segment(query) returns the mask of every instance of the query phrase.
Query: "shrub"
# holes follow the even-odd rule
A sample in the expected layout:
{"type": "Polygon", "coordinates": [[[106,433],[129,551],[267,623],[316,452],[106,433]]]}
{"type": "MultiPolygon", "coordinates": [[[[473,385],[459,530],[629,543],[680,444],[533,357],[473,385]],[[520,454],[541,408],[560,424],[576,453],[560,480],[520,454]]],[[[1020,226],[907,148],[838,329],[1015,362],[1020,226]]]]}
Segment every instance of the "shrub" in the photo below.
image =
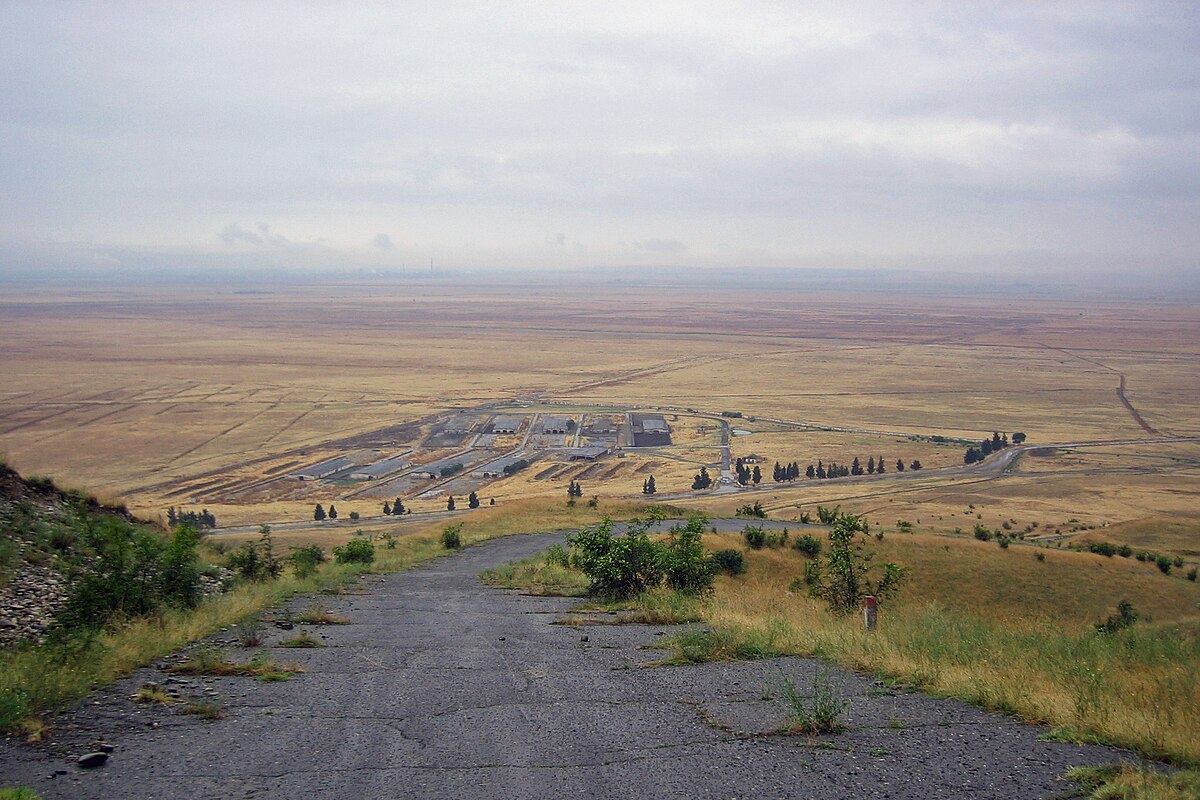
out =
{"type": "Polygon", "coordinates": [[[1169,574],[1172,566],[1172,561],[1168,556],[1158,555],[1155,559],[1156,566],[1165,574],[1169,574]]]}
{"type": "Polygon", "coordinates": [[[792,547],[811,559],[819,556],[822,547],[820,540],[808,534],[805,534],[798,537],[794,542],[792,547]]]}
{"type": "Polygon", "coordinates": [[[1109,542],[1092,542],[1088,544],[1089,552],[1099,554],[1110,558],[1117,554],[1118,550],[1117,546],[1109,542]]]}
{"type": "Polygon", "coordinates": [[[1045,562],[1045,554],[1041,552],[1037,552],[1035,555],[1036,560],[1040,562],[1045,562]]]}
{"type": "Polygon", "coordinates": [[[747,504],[740,507],[736,510],[735,516],[741,517],[762,518],[767,518],[767,513],[760,501],[756,501],[753,505],[747,504]]]}
{"type": "Polygon", "coordinates": [[[358,511],[353,511],[349,513],[349,519],[356,520],[360,519],[360,515],[358,511]]]}
{"type": "Polygon", "coordinates": [[[805,580],[810,586],[810,594],[825,600],[832,610],[841,613],[849,613],[857,609],[865,596],[872,595],[882,598],[894,592],[907,576],[908,570],[893,563],[884,564],[882,575],[872,581],[869,575],[873,554],[868,552],[860,537],[869,531],[864,518],[842,514],[831,529],[829,550],[823,567],[817,560],[806,563],[805,580]]]}
{"type": "Polygon", "coordinates": [[[786,528],[779,532],[768,533],[765,540],[765,544],[768,548],[775,549],[779,549],[785,546],[789,538],[790,533],[786,528]]]}
{"type": "Polygon", "coordinates": [[[375,549],[373,543],[367,538],[355,538],[342,546],[334,547],[332,552],[337,563],[356,563],[369,564],[375,561],[375,549]]]}
{"type": "Polygon", "coordinates": [[[649,539],[647,531],[650,525],[660,520],[660,515],[653,514],[646,520],[631,520],[624,536],[612,536],[613,522],[607,518],[597,525],[584,528],[567,540],[574,553],[574,564],[592,581],[588,593],[615,599],[626,599],[659,584],[662,579],[662,549],[649,539]]]}
{"type": "Polygon", "coordinates": [[[992,536],[992,532],[985,526],[981,524],[975,524],[973,531],[974,537],[978,540],[987,542],[991,540],[992,536]]]}
{"type": "Polygon", "coordinates": [[[1117,606],[1117,614],[1111,615],[1103,622],[1099,623],[1094,626],[1097,632],[1110,634],[1131,626],[1138,620],[1139,616],[1131,603],[1127,600],[1122,600],[1117,606]]]}
{"type": "Polygon", "coordinates": [[[763,548],[766,542],[766,532],[761,526],[746,526],[743,530],[742,534],[748,546],[752,549],[759,549],[763,548]]]}
{"type": "Polygon", "coordinates": [[[1184,561],[1182,557],[1175,557],[1172,562],[1173,566],[1177,568],[1182,568],[1184,565],[1184,561]]]}
{"type": "Polygon", "coordinates": [[[1186,577],[1188,581],[1197,582],[1197,568],[1193,567],[1187,572],[1186,577]]]}
{"type": "Polygon", "coordinates": [[[442,532],[440,537],[440,541],[443,547],[447,549],[456,550],[462,548],[461,537],[462,523],[450,525],[445,527],[442,532]]]}
{"type": "Polygon", "coordinates": [[[320,564],[324,563],[326,559],[323,549],[315,544],[296,549],[291,553],[288,559],[296,576],[300,578],[308,577],[316,572],[320,564]]]}
{"type": "Polygon", "coordinates": [[[700,538],[709,519],[703,515],[695,515],[685,525],[673,527],[665,544],[661,546],[661,566],[667,586],[677,591],[692,594],[701,594],[711,591],[717,565],[713,557],[707,554],[700,538]]]}
{"type": "Polygon", "coordinates": [[[1121,545],[1118,549],[1118,555],[1124,558],[1130,558],[1133,554],[1133,549],[1128,545],[1121,545]]]}
{"type": "Polygon", "coordinates": [[[714,552],[713,558],[719,570],[728,575],[732,576],[744,573],[746,569],[744,556],[741,551],[734,549],[725,549],[714,552]]]}
{"type": "Polygon", "coordinates": [[[1150,554],[1144,551],[1139,551],[1136,556],[1137,560],[1141,562],[1147,562],[1150,558],[1150,554]]]}
{"type": "Polygon", "coordinates": [[[270,527],[263,524],[260,528],[260,539],[258,543],[247,542],[228,556],[228,567],[244,579],[259,582],[274,579],[282,573],[283,563],[274,553],[270,527]]]}

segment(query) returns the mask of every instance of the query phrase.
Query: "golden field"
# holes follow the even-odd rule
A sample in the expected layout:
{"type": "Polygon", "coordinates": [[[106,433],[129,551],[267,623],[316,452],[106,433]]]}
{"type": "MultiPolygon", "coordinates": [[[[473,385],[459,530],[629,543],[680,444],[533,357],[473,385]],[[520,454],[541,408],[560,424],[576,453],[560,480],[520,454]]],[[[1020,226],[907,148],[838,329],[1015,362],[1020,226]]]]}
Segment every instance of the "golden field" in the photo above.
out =
{"type": "MultiPolygon", "coordinates": [[[[168,505],[209,506],[223,525],[310,519],[313,502],[337,502],[341,513],[379,514],[383,496],[347,495],[356,487],[284,485],[227,494],[343,451],[336,441],[412,422],[399,437],[420,438],[446,410],[534,397],[576,417],[607,410],[676,407],[674,448],[632,451],[589,473],[585,464],[535,477],[557,462],[552,458],[479,491],[500,503],[535,497],[564,497],[568,480],[581,479],[587,496],[638,499],[644,477],[654,473],[660,494],[722,512],[757,498],[782,517],[820,502],[946,531],[1013,519],[1063,530],[1090,524],[1176,551],[1194,550],[1200,445],[1157,443],[1022,457],[1011,472],[985,480],[963,473],[898,480],[894,461],[918,459],[928,468],[961,465],[962,444],[937,444],[922,436],[980,438],[994,430],[1026,432],[1031,443],[1069,443],[1200,435],[1200,311],[1191,306],[991,298],[824,294],[693,288],[457,286],[447,282],[349,282],[288,286],[250,295],[204,286],[11,293],[1,300],[0,448],[13,466],[126,501],[141,514],[157,518],[168,505]],[[754,493],[686,498],[697,466],[720,463],[716,415],[723,410],[746,415],[729,422],[751,435],[732,437],[732,455],[763,454],[764,487],[754,493]],[[883,455],[890,472],[867,479],[768,487],[772,462],[849,461],[883,455]],[[1127,396],[1156,434],[1143,429],[1116,396],[1124,374],[1127,396]]],[[[444,497],[415,498],[399,491],[417,512],[444,509],[444,497]]]]}

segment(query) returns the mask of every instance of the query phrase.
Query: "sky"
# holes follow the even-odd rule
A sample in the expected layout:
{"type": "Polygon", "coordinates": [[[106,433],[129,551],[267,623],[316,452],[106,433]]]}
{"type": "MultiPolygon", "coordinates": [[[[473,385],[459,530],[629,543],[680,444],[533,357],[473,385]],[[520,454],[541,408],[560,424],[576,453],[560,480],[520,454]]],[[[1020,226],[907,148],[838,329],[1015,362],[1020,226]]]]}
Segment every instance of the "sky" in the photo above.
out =
{"type": "Polygon", "coordinates": [[[383,270],[524,268],[574,270],[661,265],[718,269],[883,268],[977,272],[1200,273],[1200,3],[1178,3],[613,3],[507,3],[6,2],[0,9],[0,270],[43,269],[369,268],[383,270]]]}

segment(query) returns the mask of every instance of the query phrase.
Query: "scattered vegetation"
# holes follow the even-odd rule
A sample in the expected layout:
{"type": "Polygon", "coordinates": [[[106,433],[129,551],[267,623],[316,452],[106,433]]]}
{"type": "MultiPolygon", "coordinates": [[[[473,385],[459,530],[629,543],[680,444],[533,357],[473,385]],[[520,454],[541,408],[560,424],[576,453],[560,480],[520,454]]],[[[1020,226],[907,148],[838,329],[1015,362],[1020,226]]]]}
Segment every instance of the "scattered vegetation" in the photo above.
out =
{"type": "Polygon", "coordinates": [[[214,721],[224,719],[226,715],[221,704],[216,701],[196,701],[188,704],[182,709],[183,713],[198,716],[203,719],[210,721],[214,721]]]}
{"type": "Polygon", "coordinates": [[[844,614],[857,610],[867,595],[884,598],[895,593],[908,574],[906,569],[890,562],[884,564],[882,574],[871,579],[871,565],[874,555],[866,550],[862,536],[869,531],[865,518],[842,515],[835,521],[829,534],[830,546],[824,564],[815,560],[807,562],[804,578],[811,595],[824,600],[833,611],[844,614]]]}
{"type": "MultiPolygon", "coordinates": [[[[318,545],[313,544],[295,549],[287,558],[296,577],[303,579],[312,576],[327,559],[322,548],[318,545]]],[[[394,542],[389,533],[387,538],[390,547],[394,547],[394,542]]]]}
{"type": "Polygon", "coordinates": [[[260,528],[260,539],[257,543],[247,542],[228,556],[227,563],[229,568],[244,580],[257,581],[273,580],[279,577],[283,570],[283,561],[275,556],[270,526],[263,524],[260,528]]]}
{"type": "Polygon", "coordinates": [[[223,676],[249,676],[265,682],[288,680],[293,673],[302,672],[303,668],[296,664],[279,665],[265,656],[257,656],[246,662],[236,662],[229,659],[217,648],[206,647],[197,649],[187,660],[168,666],[167,671],[180,674],[223,676]]]}
{"type": "Polygon", "coordinates": [[[1079,791],[1075,796],[1093,800],[1193,800],[1200,795],[1200,770],[1186,769],[1165,773],[1125,763],[1072,768],[1061,779],[1077,784],[1079,791]]]}
{"type": "Polygon", "coordinates": [[[348,618],[332,614],[319,602],[310,603],[300,614],[293,616],[291,621],[302,624],[323,625],[336,625],[349,624],[350,620],[348,618]]]}
{"type": "Polygon", "coordinates": [[[313,648],[325,646],[320,640],[306,631],[302,631],[291,638],[282,640],[278,643],[280,647],[291,648],[313,648]]]}
{"type": "Polygon", "coordinates": [[[744,554],[740,551],[735,549],[726,549],[713,552],[713,558],[719,570],[725,574],[731,576],[742,574],[746,571],[744,554]]]}

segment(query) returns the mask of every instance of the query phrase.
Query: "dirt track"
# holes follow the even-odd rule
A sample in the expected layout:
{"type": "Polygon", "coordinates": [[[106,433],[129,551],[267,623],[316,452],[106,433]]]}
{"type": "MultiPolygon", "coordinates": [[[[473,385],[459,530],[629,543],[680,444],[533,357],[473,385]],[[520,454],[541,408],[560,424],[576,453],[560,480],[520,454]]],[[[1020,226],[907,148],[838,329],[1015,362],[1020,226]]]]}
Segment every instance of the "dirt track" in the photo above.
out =
{"type": "MultiPolygon", "coordinates": [[[[166,682],[166,675],[149,668],[63,714],[48,745],[0,744],[0,785],[29,785],[47,798],[187,798],[474,798],[878,798],[922,800],[1049,797],[1065,788],[1054,779],[1070,765],[1109,762],[1123,755],[1114,749],[1039,742],[1040,728],[989,714],[963,704],[880,687],[868,678],[837,671],[833,681],[851,701],[846,732],[811,738],[770,735],[785,717],[775,696],[784,675],[807,688],[818,663],[800,659],[642,669],[662,653],[642,648],[668,629],[648,626],[596,626],[583,630],[551,624],[573,604],[569,599],[527,597],[482,586],[476,576],[482,568],[534,553],[558,539],[546,534],[499,539],[410,572],[370,580],[367,594],[338,598],[329,608],[352,619],[350,625],[318,629],[329,646],[310,650],[266,649],[277,660],[297,660],[308,670],[285,683],[260,684],[245,678],[194,679],[179,685],[188,696],[220,698],[229,717],[208,723],[165,706],[138,707],[128,698],[143,680],[166,682]],[[72,763],[98,739],[118,746],[107,766],[85,773],[72,763]]],[[[220,644],[248,656],[226,633],[220,644]]]]}

